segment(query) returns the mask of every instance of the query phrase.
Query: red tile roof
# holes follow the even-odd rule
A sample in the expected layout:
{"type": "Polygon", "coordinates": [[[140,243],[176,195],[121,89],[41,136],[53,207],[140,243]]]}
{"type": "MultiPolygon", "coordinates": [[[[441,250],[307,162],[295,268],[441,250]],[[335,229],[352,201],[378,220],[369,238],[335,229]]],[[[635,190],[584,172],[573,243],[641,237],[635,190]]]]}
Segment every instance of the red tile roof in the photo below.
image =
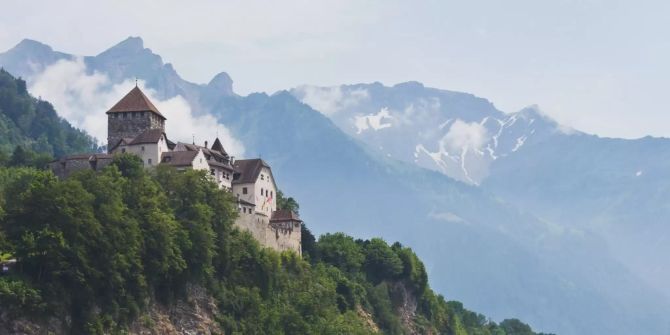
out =
{"type": "Polygon", "coordinates": [[[136,86],[125,96],[110,109],[107,113],[128,112],[134,112],[147,111],[152,112],[156,114],[165,120],[166,119],[158,110],[144,93],[136,86]]]}

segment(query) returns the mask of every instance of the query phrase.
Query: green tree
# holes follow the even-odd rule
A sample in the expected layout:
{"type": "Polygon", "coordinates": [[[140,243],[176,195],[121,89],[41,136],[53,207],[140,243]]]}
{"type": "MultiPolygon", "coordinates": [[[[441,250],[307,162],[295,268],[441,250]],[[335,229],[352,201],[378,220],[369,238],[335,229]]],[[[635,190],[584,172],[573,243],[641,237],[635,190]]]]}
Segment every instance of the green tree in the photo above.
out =
{"type": "Polygon", "coordinates": [[[365,258],[362,248],[355,242],[353,238],[342,233],[335,233],[333,234],[324,234],[319,239],[317,247],[317,254],[320,260],[324,262],[332,265],[346,272],[352,273],[360,271],[361,266],[365,258]]]}
{"type": "Polygon", "coordinates": [[[403,272],[403,263],[401,259],[385,241],[379,238],[374,238],[364,244],[364,250],[365,256],[364,265],[364,269],[371,281],[375,285],[384,280],[394,280],[403,272]]]}

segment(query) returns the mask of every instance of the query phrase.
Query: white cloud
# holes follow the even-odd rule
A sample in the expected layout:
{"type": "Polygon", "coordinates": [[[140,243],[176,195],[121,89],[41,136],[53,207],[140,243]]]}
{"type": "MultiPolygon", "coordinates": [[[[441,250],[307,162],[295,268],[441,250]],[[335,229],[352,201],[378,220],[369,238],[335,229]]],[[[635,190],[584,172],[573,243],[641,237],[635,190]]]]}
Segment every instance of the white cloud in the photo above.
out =
{"type": "Polygon", "coordinates": [[[384,107],[378,113],[362,116],[355,116],[354,123],[357,129],[357,134],[361,134],[364,130],[371,129],[375,131],[391,127],[393,123],[384,123],[384,120],[390,121],[394,118],[391,116],[388,108],[384,107]]]}
{"type": "Polygon", "coordinates": [[[479,150],[489,139],[489,135],[485,127],[478,123],[477,122],[467,123],[459,119],[454,122],[449,129],[449,131],[445,135],[441,144],[444,144],[453,150],[470,149],[474,149],[479,150]]]}
{"type": "MultiPolygon", "coordinates": [[[[197,144],[202,145],[206,139],[210,144],[210,146],[217,134],[227,152],[232,155],[239,157],[244,153],[244,147],[242,143],[233,137],[229,130],[221,124],[210,114],[194,116],[188,103],[183,97],[179,96],[163,101],[160,101],[150,97],[162,114],[168,118],[166,122],[166,132],[170,140],[191,143],[194,137],[197,144]]],[[[155,92],[149,90],[153,96],[155,92]]]]}
{"type": "Polygon", "coordinates": [[[331,116],[340,111],[357,105],[363,100],[369,97],[368,91],[362,88],[344,92],[340,86],[330,87],[324,87],[308,86],[306,85],[296,88],[302,97],[301,101],[316,110],[327,116],[331,116]]]}
{"type": "MultiPolygon", "coordinates": [[[[97,72],[89,74],[82,59],[77,59],[73,61],[61,60],[48,67],[42,72],[29,80],[31,84],[29,89],[32,94],[52,103],[59,115],[67,120],[75,126],[82,129],[97,138],[99,142],[104,143],[107,137],[107,116],[105,112],[133,88],[135,82],[131,79],[118,84],[113,84],[106,74],[97,72]]],[[[177,96],[164,101],[157,98],[154,91],[144,87],[142,80],[138,84],[166,118],[166,131],[169,138],[174,141],[182,141],[190,143],[194,133],[197,141],[202,142],[207,139],[213,139],[218,133],[219,137],[227,151],[233,155],[240,156],[244,151],[244,146],[232,136],[227,128],[210,115],[197,116],[193,115],[191,107],[183,97],[177,96]]]]}

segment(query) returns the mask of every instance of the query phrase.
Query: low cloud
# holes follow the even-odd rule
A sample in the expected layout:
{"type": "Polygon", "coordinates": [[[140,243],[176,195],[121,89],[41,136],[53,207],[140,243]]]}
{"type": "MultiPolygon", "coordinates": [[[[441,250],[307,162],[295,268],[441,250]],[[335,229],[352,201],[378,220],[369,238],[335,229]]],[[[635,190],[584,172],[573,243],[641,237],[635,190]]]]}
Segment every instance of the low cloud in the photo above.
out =
{"type": "Polygon", "coordinates": [[[361,88],[348,91],[344,91],[340,86],[330,87],[302,86],[295,89],[295,93],[299,96],[301,101],[316,110],[327,116],[330,116],[344,109],[358,105],[363,100],[369,97],[367,90],[361,88]]]}
{"type": "Polygon", "coordinates": [[[378,113],[362,116],[355,116],[354,123],[357,129],[357,135],[368,129],[376,130],[380,130],[386,128],[392,127],[391,121],[393,118],[390,113],[388,108],[384,107],[378,113]],[[387,123],[383,122],[387,120],[387,123]]]}
{"type": "Polygon", "coordinates": [[[443,142],[448,148],[453,150],[470,149],[474,149],[479,150],[486,144],[489,139],[489,135],[485,127],[476,122],[468,123],[459,119],[453,122],[447,133],[443,138],[443,142]]]}
{"type": "MultiPolygon", "coordinates": [[[[133,88],[135,80],[129,80],[116,84],[112,82],[106,74],[97,72],[87,73],[84,60],[80,58],[75,60],[61,60],[49,66],[40,73],[31,78],[29,90],[32,94],[52,103],[59,115],[77,127],[84,130],[104,144],[107,137],[107,116],[105,112],[133,88]]],[[[242,143],[233,137],[227,128],[210,115],[195,116],[188,102],[183,97],[178,96],[165,100],[158,99],[154,91],[145,87],[143,80],[137,83],[167,119],[166,130],[168,137],[173,141],[179,141],[191,143],[194,134],[197,142],[211,141],[217,134],[228,152],[232,155],[240,156],[244,151],[242,143]]]]}

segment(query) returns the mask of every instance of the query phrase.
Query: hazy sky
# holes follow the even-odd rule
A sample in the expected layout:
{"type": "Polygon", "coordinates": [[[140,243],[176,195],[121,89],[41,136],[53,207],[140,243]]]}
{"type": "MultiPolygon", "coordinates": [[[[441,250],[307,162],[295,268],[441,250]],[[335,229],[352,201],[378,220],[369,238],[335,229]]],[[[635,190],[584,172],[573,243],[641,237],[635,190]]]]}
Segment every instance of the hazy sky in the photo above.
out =
{"type": "Polygon", "coordinates": [[[3,0],[0,6],[0,50],[9,49],[25,37],[38,40],[67,53],[94,55],[130,36],[142,36],[146,45],[172,64],[185,79],[204,83],[220,71],[227,71],[234,80],[236,93],[245,94],[255,91],[271,92],[304,84],[328,85],[380,81],[387,85],[410,80],[420,81],[428,86],[468,92],[487,98],[503,111],[512,112],[537,103],[545,112],[566,125],[605,136],[639,137],[647,134],[670,137],[670,109],[666,100],[670,86],[670,1],[567,0],[445,1],[286,1],[186,1],[180,0],[144,1],[47,1],[3,0]]]}

